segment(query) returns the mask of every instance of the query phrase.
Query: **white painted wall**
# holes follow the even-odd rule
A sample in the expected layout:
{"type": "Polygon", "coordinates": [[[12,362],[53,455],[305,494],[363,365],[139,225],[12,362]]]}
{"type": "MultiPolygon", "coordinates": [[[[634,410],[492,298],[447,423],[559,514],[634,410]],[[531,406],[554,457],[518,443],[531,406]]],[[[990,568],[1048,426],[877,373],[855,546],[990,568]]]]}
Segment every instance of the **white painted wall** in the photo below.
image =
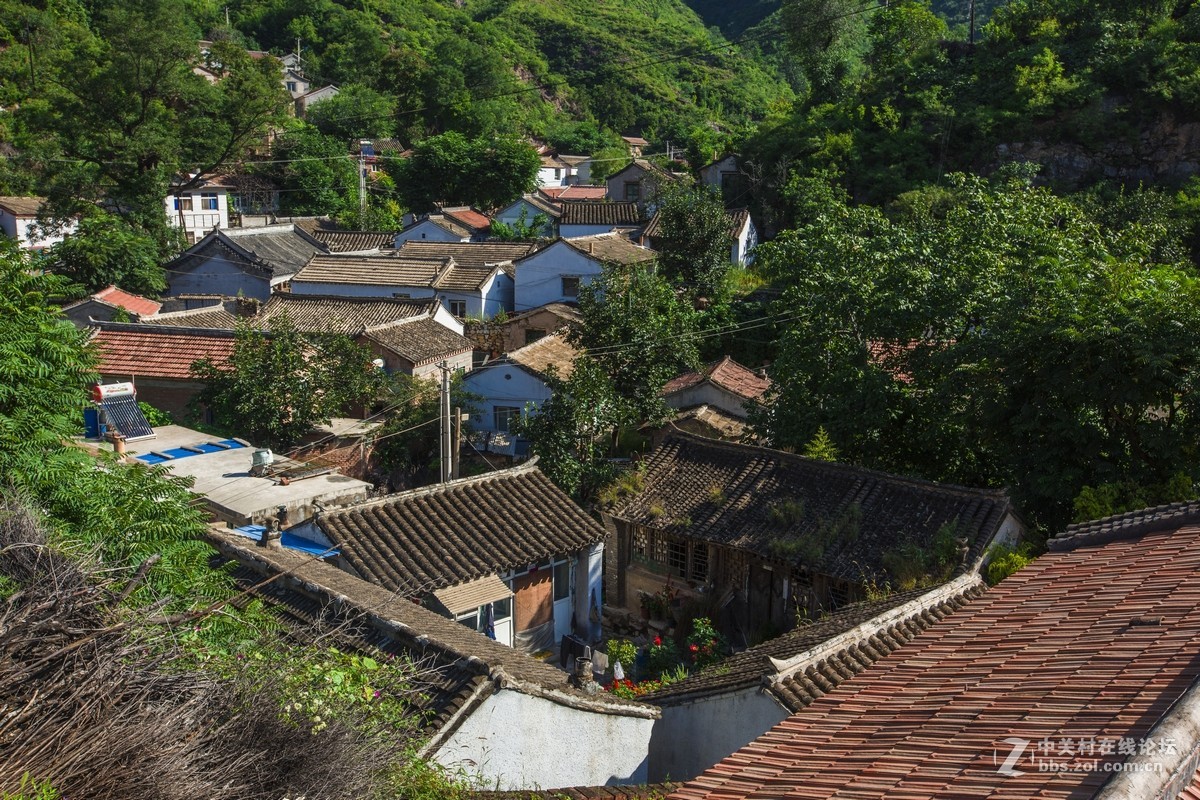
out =
{"type": "Polygon", "coordinates": [[[754,257],[753,249],[758,245],[758,236],[757,231],[752,221],[748,221],[731,247],[731,259],[733,263],[742,266],[748,266],[753,263],[754,257]]]}
{"type": "Polygon", "coordinates": [[[548,237],[553,235],[555,220],[543,211],[522,198],[508,207],[502,210],[493,217],[497,221],[511,226],[520,222],[523,211],[525,215],[525,224],[531,224],[538,215],[544,216],[547,221],[538,235],[548,237]]]}
{"type": "Polygon", "coordinates": [[[236,263],[225,256],[212,256],[198,260],[188,271],[182,271],[178,265],[167,276],[169,285],[164,295],[171,296],[186,294],[218,294],[228,296],[242,296],[265,301],[269,298],[272,284],[287,280],[288,276],[280,276],[271,279],[244,271],[240,259],[236,263]]]}
{"type": "Polygon", "coordinates": [[[480,779],[485,786],[508,790],[645,783],[648,773],[647,758],[655,720],[576,709],[542,698],[502,689],[486,699],[432,755],[435,761],[451,769],[461,768],[480,779]]]}
{"type": "Polygon", "coordinates": [[[515,310],[519,312],[554,302],[577,302],[577,297],[567,297],[562,292],[562,277],[567,274],[580,276],[580,286],[586,285],[602,273],[602,266],[600,262],[559,241],[517,263],[514,293],[515,310]]]}
{"type": "Polygon", "coordinates": [[[718,695],[691,703],[662,708],[662,719],[656,722],[650,746],[649,783],[689,780],[749,743],[786,718],[789,714],[770,694],[754,688],[718,695]]]}
{"type": "Polygon", "coordinates": [[[594,591],[599,608],[603,609],[603,572],[604,544],[601,542],[580,550],[577,557],[574,593],[575,607],[576,633],[591,645],[599,641],[599,636],[593,635],[597,633],[598,623],[594,624],[590,622],[591,598],[594,591]]]}
{"type": "Polygon", "coordinates": [[[510,406],[525,409],[529,404],[537,408],[551,396],[551,391],[543,381],[518,366],[510,364],[488,365],[464,376],[464,389],[481,397],[472,410],[472,429],[495,433],[494,412],[495,406],[510,406]]]}
{"type": "Polygon", "coordinates": [[[559,234],[561,238],[567,239],[608,233],[616,229],[613,225],[560,224],[559,229],[559,234]]]}
{"type": "Polygon", "coordinates": [[[164,201],[164,208],[169,224],[173,227],[182,227],[186,233],[192,234],[194,241],[199,241],[203,236],[214,228],[225,229],[229,227],[229,208],[227,188],[222,187],[203,187],[182,192],[177,195],[169,194],[164,201]],[[203,195],[216,195],[217,209],[202,209],[203,195]],[[187,197],[191,198],[191,210],[178,210],[175,205],[177,197],[182,205],[187,197]]]}
{"type": "Polygon", "coordinates": [[[397,249],[406,241],[459,242],[470,242],[470,237],[460,237],[431,221],[425,219],[397,233],[393,244],[397,249]]]}
{"type": "Polygon", "coordinates": [[[670,407],[676,409],[684,409],[704,405],[713,406],[741,419],[745,419],[749,416],[743,405],[745,401],[740,397],[715,386],[707,380],[697,385],[664,397],[666,404],[670,407]]]}
{"type": "Polygon", "coordinates": [[[23,250],[35,250],[47,248],[62,241],[66,235],[76,232],[78,225],[77,220],[70,220],[64,223],[58,231],[49,234],[39,229],[37,217],[15,216],[4,210],[0,210],[0,229],[8,236],[17,240],[17,246],[23,250]]]}

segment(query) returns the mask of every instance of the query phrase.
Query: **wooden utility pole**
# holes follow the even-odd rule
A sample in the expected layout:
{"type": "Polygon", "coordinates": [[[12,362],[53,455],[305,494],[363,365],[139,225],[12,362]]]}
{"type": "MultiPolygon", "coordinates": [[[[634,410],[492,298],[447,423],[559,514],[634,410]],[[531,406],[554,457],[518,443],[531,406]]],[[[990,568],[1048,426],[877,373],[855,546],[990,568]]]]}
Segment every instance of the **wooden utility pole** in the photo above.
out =
{"type": "Polygon", "coordinates": [[[453,457],[451,430],[450,405],[450,372],[447,362],[443,360],[438,366],[441,371],[440,402],[440,419],[441,427],[439,440],[440,444],[440,476],[443,483],[451,480],[452,472],[452,466],[451,462],[453,457]]]}
{"type": "Polygon", "coordinates": [[[461,407],[454,407],[454,434],[452,444],[452,478],[456,480],[460,477],[461,443],[462,412],[461,407]]]}

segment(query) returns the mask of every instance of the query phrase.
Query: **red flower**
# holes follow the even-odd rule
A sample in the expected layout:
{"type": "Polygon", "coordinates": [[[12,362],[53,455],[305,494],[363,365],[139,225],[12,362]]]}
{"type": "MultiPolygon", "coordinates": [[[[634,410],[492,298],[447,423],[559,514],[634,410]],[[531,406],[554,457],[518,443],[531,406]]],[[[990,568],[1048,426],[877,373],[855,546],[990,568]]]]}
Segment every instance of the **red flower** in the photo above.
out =
{"type": "Polygon", "coordinates": [[[699,646],[695,644],[691,644],[689,650],[694,653],[699,651],[699,646]]]}
{"type": "Polygon", "coordinates": [[[655,646],[660,646],[662,645],[662,641],[661,637],[656,636],[653,642],[655,646]]]}

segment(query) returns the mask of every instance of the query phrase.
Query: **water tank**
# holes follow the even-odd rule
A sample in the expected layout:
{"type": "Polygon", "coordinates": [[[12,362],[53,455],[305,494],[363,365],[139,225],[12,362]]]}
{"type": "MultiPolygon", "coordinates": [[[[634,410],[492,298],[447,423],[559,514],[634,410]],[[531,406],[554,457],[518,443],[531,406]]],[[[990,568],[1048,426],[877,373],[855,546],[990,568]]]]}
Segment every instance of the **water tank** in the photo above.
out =
{"type": "Polygon", "coordinates": [[[263,448],[254,450],[252,457],[252,467],[262,469],[272,464],[274,460],[273,452],[268,448],[263,448]]]}

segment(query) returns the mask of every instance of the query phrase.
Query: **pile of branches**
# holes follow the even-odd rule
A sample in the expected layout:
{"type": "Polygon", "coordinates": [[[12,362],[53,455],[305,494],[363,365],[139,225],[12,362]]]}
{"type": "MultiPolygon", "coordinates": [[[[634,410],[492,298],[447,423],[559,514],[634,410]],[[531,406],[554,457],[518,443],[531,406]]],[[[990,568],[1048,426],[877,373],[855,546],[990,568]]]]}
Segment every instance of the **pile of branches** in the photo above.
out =
{"type": "Polygon", "coordinates": [[[278,689],[270,680],[228,680],[184,668],[167,626],[155,609],[130,610],[127,599],[150,564],[130,575],[115,576],[49,548],[37,518],[20,502],[0,500],[0,794],[19,792],[23,779],[49,783],[62,797],[163,800],[230,798],[358,798],[370,795],[374,780],[396,753],[346,724],[332,723],[318,736],[281,718],[278,689]]]}

